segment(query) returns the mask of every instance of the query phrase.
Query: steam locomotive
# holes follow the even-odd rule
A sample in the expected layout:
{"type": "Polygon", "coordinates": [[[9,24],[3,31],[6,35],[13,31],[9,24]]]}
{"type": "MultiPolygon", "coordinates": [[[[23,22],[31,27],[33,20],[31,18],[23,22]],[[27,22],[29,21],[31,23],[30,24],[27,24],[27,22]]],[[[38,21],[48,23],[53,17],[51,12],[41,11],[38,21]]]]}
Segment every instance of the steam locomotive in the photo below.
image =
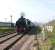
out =
{"type": "Polygon", "coordinates": [[[32,27],[33,29],[34,24],[28,19],[23,18],[23,16],[21,16],[21,18],[16,21],[16,31],[18,34],[23,33],[21,34],[31,31],[32,27]]]}

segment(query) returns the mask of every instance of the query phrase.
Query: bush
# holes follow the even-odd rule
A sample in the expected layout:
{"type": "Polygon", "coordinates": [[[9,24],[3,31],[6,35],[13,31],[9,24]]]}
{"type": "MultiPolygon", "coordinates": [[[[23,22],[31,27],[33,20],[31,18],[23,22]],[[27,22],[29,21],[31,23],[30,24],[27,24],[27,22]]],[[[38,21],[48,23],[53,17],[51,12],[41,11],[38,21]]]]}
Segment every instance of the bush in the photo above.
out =
{"type": "Polygon", "coordinates": [[[37,33],[41,33],[42,30],[40,26],[36,26],[36,31],[37,33]]]}

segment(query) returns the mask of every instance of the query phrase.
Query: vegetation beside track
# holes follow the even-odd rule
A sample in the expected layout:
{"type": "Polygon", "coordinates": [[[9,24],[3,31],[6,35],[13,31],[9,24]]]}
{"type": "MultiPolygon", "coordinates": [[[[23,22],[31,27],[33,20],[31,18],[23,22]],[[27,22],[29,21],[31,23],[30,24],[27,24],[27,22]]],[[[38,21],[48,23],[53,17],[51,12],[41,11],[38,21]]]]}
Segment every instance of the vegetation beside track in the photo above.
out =
{"type": "Polygon", "coordinates": [[[0,32],[14,32],[16,30],[14,29],[0,29],[0,32]]]}
{"type": "Polygon", "coordinates": [[[4,35],[9,33],[6,32],[15,32],[15,29],[0,29],[0,35],[4,35]]]}
{"type": "MultiPolygon", "coordinates": [[[[51,43],[51,46],[52,46],[50,50],[53,50],[54,47],[55,47],[55,25],[52,32],[49,32],[45,30],[45,33],[48,34],[46,35],[49,38],[49,43],[51,43]]],[[[55,49],[54,50],[55,50],[55,49]]]]}
{"type": "MultiPolygon", "coordinates": [[[[45,50],[49,50],[51,47],[51,40],[48,38],[45,40],[42,39],[42,35],[41,31],[42,31],[41,27],[37,26],[39,27],[36,27],[36,31],[37,35],[36,33],[37,36],[36,36],[34,41],[36,41],[36,44],[34,45],[38,44],[38,49],[45,50]],[[38,38],[38,36],[39,36],[39,37],[38,38]]],[[[50,35],[46,30],[44,33],[47,38],[49,35],[50,35]]],[[[36,48],[37,48],[37,47],[36,46],[36,48]]]]}
{"type": "Polygon", "coordinates": [[[55,27],[54,25],[53,32],[51,34],[50,38],[52,46],[51,50],[52,49],[53,50],[54,49],[55,50],[55,27]]]}

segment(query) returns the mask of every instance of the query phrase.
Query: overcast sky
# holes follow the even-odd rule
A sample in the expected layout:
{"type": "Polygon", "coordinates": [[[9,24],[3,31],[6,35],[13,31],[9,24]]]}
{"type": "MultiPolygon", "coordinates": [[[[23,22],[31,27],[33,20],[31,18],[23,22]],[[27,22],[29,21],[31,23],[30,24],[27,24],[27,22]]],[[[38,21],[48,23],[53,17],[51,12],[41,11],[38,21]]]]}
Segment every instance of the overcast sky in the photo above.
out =
{"type": "Polygon", "coordinates": [[[10,21],[10,17],[12,14],[13,18],[13,22],[16,22],[19,17],[20,17],[20,13],[23,12],[25,13],[25,18],[27,18],[34,22],[37,21],[35,22],[40,22],[44,23],[49,21],[55,19],[55,0],[0,0],[0,21],[4,21],[9,22],[10,21]]]}

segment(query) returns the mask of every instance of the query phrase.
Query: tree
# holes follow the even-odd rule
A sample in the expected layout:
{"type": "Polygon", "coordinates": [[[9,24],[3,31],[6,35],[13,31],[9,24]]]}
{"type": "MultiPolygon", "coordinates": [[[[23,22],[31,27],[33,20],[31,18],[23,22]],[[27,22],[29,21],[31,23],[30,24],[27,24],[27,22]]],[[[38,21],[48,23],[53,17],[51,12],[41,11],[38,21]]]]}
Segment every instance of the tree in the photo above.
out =
{"type": "Polygon", "coordinates": [[[40,26],[36,26],[36,33],[41,33],[42,30],[40,26]]]}

